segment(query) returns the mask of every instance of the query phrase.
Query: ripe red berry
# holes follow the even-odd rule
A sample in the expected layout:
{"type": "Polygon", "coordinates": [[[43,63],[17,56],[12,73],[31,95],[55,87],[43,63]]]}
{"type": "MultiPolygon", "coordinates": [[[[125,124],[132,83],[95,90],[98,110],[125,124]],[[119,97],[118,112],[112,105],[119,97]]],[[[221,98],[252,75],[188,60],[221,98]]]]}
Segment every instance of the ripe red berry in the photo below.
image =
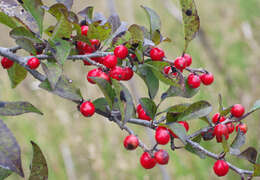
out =
{"type": "Polygon", "coordinates": [[[157,143],[163,145],[164,145],[168,143],[170,139],[170,135],[168,129],[165,127],[160,126],[158,127],[157,128],[155,134],[155,138],[157,143]]]}
{"type": "Polygon", "coordinates": [[[128,135],[124,140],[124,147],[128,150],[133,150],[137,148],[139,144],[138,138],[134,135],[128,135]]]}
{"type": "Polygon", "coordinates": [[[214,133],[216,136],[217,143],[218,142],[222,142],[222,137],[224,136],[226,140],[229,138],[229,135],[227,126],[223,124],[217,124],[214,129],[214,133]]]}
{"type": "Polygon", "coordinates": [[[156,161],[158,162],[156,163],[163,165],[168,164],[169,159],[169,155],[167,151],[162,149],[158,150],[160,151],[155,152],[154,156],[156,161]]]}
{"type": "Polygon", "coordinates": [[[119,58],[122,59],[126,58],[128,54],[128,50],[124,45],[121,45],[117,46],[114,50],[114,55],[119,58]]]}
{"type": "Polygon", "coordinates": [[[138,114],[138,118],[141,119],[149,121],[152,119],[147,115],[143,109],[143,107],[138,114]]]}
{"type": "Polygon", "coordinates": [[[223,160],[217,160],[214,165],[213,168],[214,171],[217,176],[224,176],[228,173],[229,169],[229,165],[223,160]]]}
{"type": "Polygon", "coordinates": [[[171,66],[165,66],[163,70],[164,74],[169,75],[171,72],[171,66]]]}
{"type": "Polygon", "coordinates": [[[119,80],[122,80],[125,74],[124,73],[124,69],[123,68],[119,66],[116,66],[110,70],[109,75],[111,78],[121,81],[119,80]]]}
{"type": "Polygon", "coordinates": [[[103,61],[103,63],[106,67],[112,69],[110,68],[114,68],[117,64],[117,57],[114,55],[109,55],[105,56],[105,57],[103,61]]]}
{"type": "Polygon", "coordinates": [[[214,78],[213,74],[209,73],[205,73],[201,75],[200,78],[203,84],[205,85],[209,85],[213,83],[214,79],[214,78]]]}
{"type": "Polygon", "coordinates": [[[40,62],[38,58],[34,57],[30,59],[27,61],[27,66],[31,67],[30,68],[30,69],[34,69],[38,68],[38,67],[40,64],[40,62]]]}
{"type": "Polygon", "coordinates": [[[236,130],[237,132],[239,128],[240,130],[241,131],[245,134],[247,131],[247,125],[243,123],[239,123],[241,124],[237,124],[236,126],[236,130]]]}
{"type": "Polygon", "coordinates": [[[233,133],[233,132],[235,128],[233,123],[231,122],[229,123],[226,124],[226,125],[228,129],[229,134],[233,133]]]}
{"type": "Polygon", "coordinates": [[[81,41],[78,41],[77,44],[77,48],[80,54],[82,54],[93,53],[95,50],[94,46],[93,46],[81,41]]]}
{"type": "Polygon", "coordinates": [[[141,104],[138,104],[136,108],[136,112],[139,113],[140,112],[142,108],[141,104]]]}
{"type": "Polygon", "coordinates": [[[88,117],[92,116],[95,112],[95,107],[93,103],[89,101],[87,101],[83,102],[80,106],[80,111],[84,116],[88,117]]]}
{"type": "Polygon", "coordinates": [[[174,62],[174,65],[177,69],[182,70],[186,68],[186,61],[184,57],[177,57],[174,62]]]}
{"type": "Polygon", "coordinates": [[[156,161],[155,158],[151,157],[151,156],[148,152],[144,152],[141,156],[140,158],[140,162],[143,168],[147,169],[151,169],[152,168],[156,165],[156,161]]]}
{"type": "Polygon", "coordinates": [[[215,113],[212,118],[212,121],[214,124],[225,121],[227,119],[223,116],[220,117],[220,113],[215,113]]]}
{"type": "Polygon", "coordinates": [[[198,75],[193,74],[189,74],[188,78],[187,79],[188,85],[192,88],[198,88],[200,85],[200,81],[201,81],[198,75]]]}
{"type": "Polygon", "coordinates": [[[89,78],[91,77],[97,77],[102,78],[108,81],[109,83],[110,81],[110,77],[104,72],[100,69],[93,69],[89,71],[87,75],[87,80],[92,84],[97,84],[91,79],[89,78]]]}
{"type": "Polygon", "coordinates": [[[14,63],[13,61],[5,57],[3,57],[1,61],[2,66],[4,69],[8,69],[12,67],[14,63]]]}
{"type": "Polygon", "coordinates": [[[81,34],[87,36],[88,30],[88,26],[84,25],[82,26],[81,27],[81,34]]]}
{"type": "Polygon", "coordinates": [[[133,70],[129,67],[125,67],[124,69],[123,67],[124,74],[123,72],[124,75],[122,79],[123,80],[127,81],[131,79],[132,78],[134,74],[133,70]]]}
{"type": "MultiPolygon", "coordinates": [[[[189,129],[189,124],[185,121],[178,121],[179,125],[180,123],[185,129],[187,133],[189,129]]],[[[174,138],[178,138],[178,136],[174,134],[174,132],[169,129],[168,129],[170,133],[174,138]]]]}
{"type": "Polygon", "coordinates": [[[162,61],[165,55],[163,50],[159,48],[155,47],[156,48],[152,48],[150,52],[150,56],[153,61],[162,61]]]}
{"type": "Polygon", "coordinates": [[[240,104],[237,104],[233,105],[233,106],[230,111],[233,116],[238,118],[242,116],[243,115],[245,111],[244,107],[240,104]]]}
{"type": "Polygon", "coordinates": [[[192,57],[188,54],[184,54],[184,56],[183,56],[186,62],[186,67],[189,67],[192,63],[192,57]]]}
{"type": "Polygon", "coordinates": [[[93,48],[96,50],[98,49],[100,45],[100,41],[97,39],[91,39],[90,42],[93,48]]]}

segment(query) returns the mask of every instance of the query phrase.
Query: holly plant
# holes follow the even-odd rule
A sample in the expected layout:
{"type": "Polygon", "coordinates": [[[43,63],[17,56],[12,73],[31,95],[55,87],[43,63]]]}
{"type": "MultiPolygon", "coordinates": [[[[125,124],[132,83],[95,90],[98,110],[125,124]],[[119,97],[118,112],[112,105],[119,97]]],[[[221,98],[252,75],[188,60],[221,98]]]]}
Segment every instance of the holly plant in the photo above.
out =
{"type": "MultiPolygon", "coordinates": [[[[75,108],[86,118],[93,116],[100,115],[109,121],[118,125],[120,129],[128,133],[122,144],[128,151],[140,148],[144,151],[140,156],[140,166],[146,169],[154,168],[156,164],[165,165],[171,160],[164,147],[169,145],[171,150],[181,149],[192,153],[203,159],[207,156],[216,160],[212,167],[217,176],[224,176],[231,170],[238,174],[242,179],[260,176],[260,155],[254,147],[249,147],[241,151],[241,147],[245,142],[245,137],[248,129],[244,119],[260,108],[260,100],[256,101],[252,108],[248,111],[240,104],[223,107],[221,97],[218,104],[220,110],[211,117],[212,105],[205,100],[188,103],[175,104],[164,109],[160,106],[168,97],[193,98],[199,91],[201,85],[208,86],[214,82],[214,75],[203,68],[192,68],[192,55],[186,53],[188,46],[199,30],[200,20],[193,0],[180,0],[184,27],[184,42],[183,52],[177,57],[168,57],[164,50],[158,47],[160,43],[171,41],[162,35],[160,18],[156,12],[148,7],[141,6],[149,21],[149,28],[136,24],[129,25],[125,22],[121,22],[119,16],[114,14],[107,19],[100,13],[94,13],[94,8],[90,6],[77,13],[71,11],[72,0],[58,2],[49,7],[43,4],[41,0],[2,0],[0,4],[0,22],[10,28],[10,37],[15,40],[17,46],[9,48],[0,47],[1,62],[2,66],[7,72],[13,89],[18,86],[29,74],[40,82],[39,87],[43,90],[75,103],[75,108]],[[64,64],[70,61],[81,61],[83,65],[92,67],[86,75],[86,81],[94,86],[98,86],[103,94],[99,97],[84,97],[63,69],[64,64]],[[129,81],[134,76],[139,76],[147,86],[147,96],[139,98],[135,103],[131,93],[123,81],[129,81]],[[148,147],[134,131],[127,125],[132,124],[153,129],[156,142],[152,147],[148,147]],[[251,170],[242,169],[226,160],[226,156],[233,156],[247,160],[252,164],[251,170]],[[201,141],[215,141],[222,144],[223,148],[221,152],[211,152],[200,145],[201,141]],[[189,132],[189,126],[195,118],[205,121],[207,125],[193,132],[189,132]],[[48,27],[43,27],[45,12],[56,18],[56,22],[48,27]],[[167,85],[168,89],[160,95],[159,103],[155,101],[161,83],[167,85]],[[21,56],[19,50],[26,50],[27,56],[21,56]],[[229,138],[231,133],[237,133],[234,139],[229,138]],[[176,147],[176,141],[181,145],[176,147]]],[[[4,179],[14,172],[24,178],[24,173],[22,168],[20,147],[12,133],[0,119],[0,179],[4,179]]],[[[30,103],[21,101],[11,102],[0,101],[0,116],[15,116],[25,113],[36,113],[43,116],[43,113],[30,103]]],[[[29,179],[48,179],[48,170],[47,163],[40,148],[35,142],[31,142],[33,149],[33,155],[29,179]]]]}

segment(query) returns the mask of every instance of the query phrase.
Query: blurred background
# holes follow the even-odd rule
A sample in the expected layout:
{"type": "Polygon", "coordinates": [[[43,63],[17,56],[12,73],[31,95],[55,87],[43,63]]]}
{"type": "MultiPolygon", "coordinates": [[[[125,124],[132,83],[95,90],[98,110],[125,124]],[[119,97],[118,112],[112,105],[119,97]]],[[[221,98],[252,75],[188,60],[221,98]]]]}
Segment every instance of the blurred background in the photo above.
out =
{"type": "MultiPolygon", "coordinates": [[[[124,138],[127,134],[123,132],[115,125],[98,115],[88,118],[82,117],[73,103],[53,95],[37,88],[38,82],[28,74],[26,80],[15,89],[11,89],[7,73],[4,69],[0,68],[0,99],[4,101],[13,101],[18,100],[29,101],[43,112],[44,116],[30,114],[14,117],[1,117],[15,135],[22,150],[22,159],[26,177],[29,177],[29,166],[32,156],[31,140],[37,143],[41,148],[46,157],[49,168],[49,180],[123,179],[140,180],[166,179],[187,180],[218,179],[212,169],[215,160],[208,158],[202,160],[186,151],[182,150],[170,151],[168,146],[162,147],[168,149],[170,153],[170,160],[168,165],[162,168],[158,166],[149,171],[142,168],[138,160],[143,151],[139,150],[131,152],[125,150],[122,143],[124,138]]],[[[190,45],[188,52],[193,58],[192,67],[196,68],[200,67],[205,68],[216,76],[214,84],[208,87],[202,87],[200,92],[196,96],[189,100],[181,98],[170,98],[162,104],[161,109],[182,102],[201,100],[206,100],[213,104],[214,109],[212,114],[217,111],[218,94],[222,94],[225,106],[229,106],[235,103],[242,103],[248,111],[256,100],[260,98],[260,11],[260,0],[220,0],[216,1],[202,0],[195,0],[201,21],[201,32],[190,45]]],[[[178,0],[79,0],[74,0],[73,10],[77,12],[88,6],[95,6],[95,12],[101,12],[108,18],[112,9],[116,9],[122,21],[148,26],[146,15],[140,5],[145,5],[155,10],[161,18],[162,24],[162,33],[172,39],[172,43],[164,43],[160,46],[164,49],[168,58],[173,59],[181,54],[184,43],[183,38],[183,27],[180,23],[179,8],[178,0]]],[[[67,62],[64,71],[80,88],[84,97],[94,99],[101,96],[100,90],[95,86],[88,84],[85,77],[87,72],[93,67],[84,67],[82,62],[67,62]]],[[[260,125],[260,113],[255,113],[246,119],[249,129],[246,143],[242,149],[252,146],[259,149],[260,125]]],[[[145,143],[151,146],[154,136],[144,128],[131,125],[145,143]]],[[[9,47],[14,46],[14,41],[8,37],[9,29],[0,24],[1,41],[0,46],[9,47]]],[[[146,96],[146,87],[136,74],[131,82],[139,82],[135,90],[141,92],[135,97],[146,96]]],[[[246,161],[228,157],[227,159],[239,167],[252,170],[252,166],[246,161]]],[[[222,145],[213,142],[202,142],[203,146],[216,153],[221,152],[222,145]]],[[[197,129],[206,125],[203,121],[195,120],[190,125],[190,133],[197,129]]],[[[239,179],[238,175],[231,170],[228,175],[221,179],[239,179]]],[[[54,19],[47,15],[46,26],[55,23],[54,19]]],[[[47,5],[52,5],[54,0],[42,0],[47,5]]],[[[167,85],[161,84],[160,93],[167,89],[167,85]]],[[[20,179],[14,174],[8,178],[12,180],[20,179]]],[[[160,95],[154,100],[159,101],[160,95]]],[[[234,138],[234,133],[230,139],[234,138]]]]}

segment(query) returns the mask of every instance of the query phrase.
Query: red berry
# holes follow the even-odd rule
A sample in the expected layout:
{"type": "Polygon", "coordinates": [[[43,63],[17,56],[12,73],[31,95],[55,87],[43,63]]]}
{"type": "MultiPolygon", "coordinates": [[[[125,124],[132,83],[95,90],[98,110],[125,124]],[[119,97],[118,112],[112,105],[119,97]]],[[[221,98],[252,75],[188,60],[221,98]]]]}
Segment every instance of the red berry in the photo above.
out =
{"type": "Polygon", "coordinates": [[[4,69],[8,69],[12,67],[14,63],[13,61],[5,57],[3,57],[1,61],[2,66],[4,69]]]}
{"type": "Polygon", "coordinates": [[[93,69],[89,71],[87,75],[87,80],[92,84],[97,84],[91,79],[89,78],[91,77],[97,77],[102,78],[108,81],[109,83],[110,81],[110,77],[104,72],[100,69],[93,69]]]}
{"type": "Polygon", "coordinates": [[[202,132],[201,134],[203,138],[203,140],[208,141],[214,138],[215,137],[214,130],[212,127],[211,129],[210,129],[206,132],[202,132]]]}
{"type": "Polygon", "coordinates": [[[214,78],[213,74],[209,73],[205,73],[201,75],[200,78],[203,84],[205,85],[209,85],[213,83],[214,79],[214,78]]]}
{"type": "Polygon", "coordinates": [[[237,104],[233,105],[233,106],[230,111],[233,116],[238,118],[242,116],[243,115],[245,111],[244,107],[240,104],[237,104]]]}
{"type": "Polygon", "coordinates": [[[95,50],[94,46],[93,46],[81,41],[78,41],[77,44],[77,49],[78,49],[80,54],[82,54],[93,53],[95,50]]]}
{"type": "Polygon", "coordinates": [[[126,58],[128,54],[128,50],[124,45],[121,45],[117,46],[114,50],[114,55],[119,58],[122,59],[126,58]]]}
{"type": "Polygon", "coordinates": [[[188,54],[184,54],[184,56],[183,56],[186,62],[186,67],[189,67],[192,63],[192,57],[188,54]]]}
{"type": "Polygon", "coordinates": [[[30,68],[30,69],[34,69],[38,68],[38,67],[40,64],[40,62],[38,58],[34,57],[30,59],[27,61],[27,66],[31,67],[30,68]]]}
{"type": "Polygon", "coordinates": [[[127,136],[124,140],[124,147],[128,150],[133,150],[137,148],[139,144],[138,138],[134,135],[131,135],[127,136]]]}
{"type": "Polygon", "coordinates": [[[143,109],[143,107],[138,114],[138,118],[141,119],[150,121],[151,119],[145,112],[143,109]]]}
{"type": "Polygon", "coordinates": [[[231,122],[229,123],[226,124],[226,125],[228,129],[229,134],[233,133],[233,132],[235,128],[233,123],[231,122]]]}
{"type": "Polygon", "coordinates": [[[87,101],[83,102],[80,106],[80,111],[84,116],[88,117],[92,116],[95,112],[95,107],[93,103],[89,101],[87,101]]]}
{"type": "MultiPolygon", "coordinates": [[[[185,121],[178,121],[177,123],[181,124],[186,130],[186,133],[189,129],[189,124],[185,121]]],[[[170,133],[174,138],[178,138],[178,136],[174,134],[174,132],[169,129],[168,129],[170,133]]]]}
{"type": "Polygon", "coordinates": [[[117,57],[114,55],[109,55],[105,56],[105,57],[103,61],[103,63],[106,67],[112,69],[110,68],[114,68],[117,64],[117,57]]]}
{"type": "Polygon", "coordinates": [[[214,133],[216,136],[217,142],[222,142],[222,136],[224,136],[226,140],[229,138],[229,135],[227,126],[223,124],[217,124],[214,129],[214,133]]]}
{"type": "Polygon", "coordinates": [[[150,52],[150,56],[153,61],[162,61],[165,55],[163,50],[159,48],[152,48],[150,52]]]}
{"type": "Polygon", "coordinates": [[[100,45],[100,41],[97,39],[91,39],[90,42],[92,46],[96,51],[100,45]]]}
{"type": "Polygon", "coordinates": [[[187,79],[188,85],[192,88],[198,88],[200,85],[200,80],[199,76],[194,74],[190,74],[187,79]]]}
{"type": "Polygon", "coordinates": [[[156,161],[155,158],[151,157],[151,156],[148,152],[144,152],[141,156],[140,158],[140,162],[143,168],[144,167],[146,169],[150,169],[154,167],[156,165],[156,161]]]}
{"type": "Polygon", "coordinates": [[[217,176],[224,176],[228,173],[229,169],[229,165],[223,160],[217,160],[214,165],[213,168],[214,171],[217,176]]]}
{"type": "Polygon", "coordinates": [[[241,124],[237,124],[236,126],[236,130],[237,132],[239,127],[240,130],[241,131],[245,134],[247,131],[247,125],[243,123],[239,123],[241,124]]]}
{"type": "Polygon", "coordinates": [[[129,80],[133,77],[134,73],[132,69],[130,67],[126,67],[122,70],[124,71],[124,75],[122,80],[128,81],[129,80]]]}
{"type": "Polygon", "coordinates": [[[217,113],[213,115],[212,120],[213,123],[216,124],[220,122],[222,122],[226,120],[227,119],[223,116],[220,117],[220,113],[217,113]]]}
{"type": "Polygon", "coordinates": [[[160,127],[157,127],[155,134],[155,138],[158,144],[164,145],[168,143],[170,139],[170,135],[169,132],[166,127],[158,126],[160,127]]]}
{"type": "Polygon", "coordinates": [[[186,68],[186,61],[184,57],[177,57],[174,62],[174,65],[177,69],[182,70],[186,68]]]}
{"type": "Polygon", "coordinates": [[[81,34],[87,36],[88,30],[88,26],[84,25],[82,26],[81,27],[81,34]]]}
{"type": "Polygon", "coordinates": [[[171,72],[171,66],[165,66],[163,70],[164,74],[169,75],[171,72]]]}
{"type": "Polygon", "coordinates": [[[136,108],[136,112],[139,113],[140,112],[142,108],[141,104],[138,104],[136,108]]]}
{"type": "Polygon", "coordinates": [[[154,156],[156,161],[158,162],[156,163],[163,165],[168,164],[169,159],[169,155],[167,151],[162,149],[158,150],[160,151],[155,152],[154,156]]]}
{"type": "Polygon", "coordinates": [[[136,56],[135,54],[132,54],[130,55],[133,60],[137,57],[136,56]]]}
{"type": "Polygon", "coordinates": [[[111,78],[121,81],[119,80],[122,80],[125,74],[124,73],[124,69],[123,68],[119,66],[116,66],[110,70],[109,75],[111,78]]]}

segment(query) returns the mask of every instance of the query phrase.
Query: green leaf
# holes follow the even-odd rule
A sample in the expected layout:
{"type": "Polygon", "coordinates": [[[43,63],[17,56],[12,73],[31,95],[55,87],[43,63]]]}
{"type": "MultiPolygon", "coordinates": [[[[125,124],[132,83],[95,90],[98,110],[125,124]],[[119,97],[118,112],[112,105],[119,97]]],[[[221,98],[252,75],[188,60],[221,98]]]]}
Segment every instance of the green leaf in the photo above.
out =
{"type": "Polygon", "coordinates": [[[7,70],[8,71],[8,75],[11,82],[11,87],[14,88],[26,78],[27,74],[27,72],[25,68],[20,65],[16,63],[14,63],[12,67],[7,70]]]}
{"type": "Polygon", "coordinates": [[[260,164],[254,164],[254,171],[253,176],[260,176],[260,164]]]}
{"type": "Polygon", "coordinates": [[[153,99],[156,95],[158,91],[159,87],[159,81],[154,74],[151,68],[150,67],[140,66],[138,69],[137,73],[144,81],[148,89],[148,93],[150,98],[153,99]]]}
{"type": "Polygon", "coordinates": [[[32,162],[30,168],[31,166],[31,171],[30,175],[29,180],[47,180],[48,178],[48,169],[46,160],[41,150],[37,144],[32,141],[31,142],[33,149],[33,157],[32,162]]]}
{"type": "Polygon", "coordinates": [[[78,103],[83,99],[81,93],[79,89],[75,87],[75,86],[72,82],[72,81],[67,79],[64,75],[62,75],[59,80],[54,89],[52,89],[50,84],[48,80],[43,81],[39,86],[39,87],[55,94],[66,99],[71,100],[78,103]]]}
{"type": "Polygon", "coordinates": [[[44,71],[50,84],[52,88],[53,89],[54,89],[59,79],[62,74],[62,68],[56,63],[52,61],[46,61],[48,62],[43,62],[41,63],[43,71],[44,71]]]}
{"type": "Polygon", "coordinates": [[[4,180],[5,179],[12,174],[12,171],[2,168],[0,168],[0,180],[4,180]]]}
{"type": "Polygon", "coordinates": [[[182,11],[183,20],[184,26],[185,44],[184,51],[185,53],[190,41],[193,40],[196,34],[199,30],[200,24],[200,20],[197,11],[194,1],[195,0],[180,0],[180,3],[182,11]]]}
{"type": "Polygon", "coordinates": [[[84,18],[89,18],[87,19],[92,20],[93,16],[94,7],[93,6],[89,6],[79,12],[78,15],[82,16],[84,18]]]}
{"type": "Polygon", "coordinates": [[[196,119],[207,116],[212,110],[212,106],[206,101],[199,101],[192,104],[179,116],[178,120],[180,121],[184,121],[194,119],[196,119]]]}
{"type": "Polygon", "coordinates": [[[121,116],[121,120],[123,121],[125,120],[125,116],[124,105],[123,100],[122,102],[120,95],[121,97],[121,93],[122,91],[120,83],[115,79],[112,79],[112,84],[114,87],[115,94],[116,96],[114,100],[114,103],[117,103],[120,111],[121,116]]]}
{"type": "Polygon", "coordinates": [[[55,40],[63,38],[70,38],[72,33],[72,26],[70,22],[68,20],[64,15],[61,15],[61,16],[53,31],[52,38],[52,40],[56,39],[55,40]]]}
{"type": "Polygon", "coordinates": [[[120,96],[121,100],[125,102],[124,110],[125,112],[125,118],[123,122],[125,124],[128,120],[134,116],[135,116],[135,111],[134,106],[133,99],[128,89],[122,84],[121,85],[122,90],[120,96]]]}
{"type": "Polygon", "coordinates": [[[166,122],[169,123],[175,122],[179,120],[178,119],[181,113],[183,113],[189,106],[189,104],[177,104],[179,105],[175,105],[169,108],[162,112],[163,114],[163,112],[167,112],[166,118],[166,122]]]}
{"type": "Polygon", "coordinates": [[[0,166],[5,169],[9,170],[16,173],[22,177],[24,177],[23,168],[22,170],[21,153],[20,148],[15,138],[12,133],[8,128],[3,122],[4,121],[0,120],[0,162],[0,166]]]}
{"type": "Polygon", "coordinates": [[[229,152],[230,150],[228,143],[224,135],[222,137],[222,146],[225,153],[229,152]]]}
{"type": "Polygon", "coordinates": [[[259,109],[260,109],[260,99],[256,101],[250,111],[251,112],[253,112],[259,109]]]}
{"type": "Polygon", "coordinates": [[[44,114],[41,112],[34,106],[30,103],[28,102],[24,102],[20,101],[16,102],[6,102],[0,101],[0,115],[5,116],[14,116],[26,113],[30,113],[31,112],[36,113],[42,115],[44,114]]]}
{"type": "Polygon", "coordinates": [[[0,12],[0,23],[1,23],[13,29],[14,28],[18,27],[20,25],[17,21],[17,20],[12,17],[9,16],[2,12],[0,12]]]}
{"type": "Polygon", "coordinates": [[[130,26],[128,30],[131,34],[131,43],[134,43],[143,42],[144,38],[144,35],[142,30],[140,26],[136,24],[134,24],[130,26]]]}
{"type": "Polygon", "coordinates": [[[188,85],[187,80],[185,77],[185,84],[184,88],[173,86],[170,87],[166,92],[162,94],[161,99],[163,100],[169,97],[182,96],[180,97],[190,98],[197,94],[199,90],[199,88],[192,88],[188,85]]]}
{"type": "Polygon", "coordinates": [[[154,32],[152,36],[152,40],[155,44],[156,45],[160,44],[161,40],[161,34],[159,30],[158,30],[154,31],[154,32]]]}
{"type": "Polygon", "coordinates": [[[112,13],[112,15],[108,18],[108,22],[111,24],[112,28],[112,33],[115,33],[120,26],[121,26],[121,22],[120,18],[117,13],[112,13]]]}
{"type": "Polygon", "coordinates": [[[36,37],[33,33],[23,27],[18,27],[16,28],[15,28],[9,33],[12,38],[16,39],[25,38],[33,42],[34,43],[42,43],[42,41],[36,37]]]}
{"type": "Polygon", "coordinates": [[[55,39],[48,42],[50,43],[50,44],[53,49],[52,54],[56,60],[59,64],[63,65],[70,53],[72,46],[73,45],[69,42],[61,39],[55,39]]]}
{"type": "Polygon", "coordinates": [[[40,31],[40,34],[42,34],[43,30],[43,21],[44,13],[44,9],[42,8],[43,4],[41,0],[23,0],[23,5],[27,11],[31,12],[30,13],[33,17],[37,23],[40,31]]]}
{"type": "Polygon", "coordinates": [[[224,110],[222,98],[221,94],[220,93],[218,97],[219,103],[219,112],[223,111],[224,110]]]}
{"type": "MultiPolygon", "coordinates": [[[[196,155],[202,159],[205,159],[206,158],[205,154],[201,152],[194,148],[193,147],[192,145],[188,144],[186,146],[185,144],[185,149],[190,152],[196,155]]],[[[197,136],[192,139],[191,140],[197,143],[200,143],[201,139],[201,135],[199,135],[197,136]]]]}
{"type": "Polygon", "coordinates": [[[69,11],[71,9],[73,4],[73,0],[55,0],[59,3],[60,3],[64,4],[67,8],[69,11]]]}
{"type": "Polygon", "coordinates": [[[134,54],[135,54],[138,61],[142,63],[144,60],[144,56],[143,43],[141,42],[139,42],[137,48],[135,50],[134,54]]]}
{"type": "Polygon", "coordinates": [[[246,159],[251,163],[255,164],[256,162],[257,155],[257,151],[256,149],[252,147],[248,147],[248,148],[238,155],[238,157],[246,159]]]}
{"type": "Polygon", "coordinates": [[[157,109],[156,105],[155,104],[151,99],[147,98],[141,98],[140,97],[139,102],[147,115],[152,119],[154,119],[157,109]]]}
{"type": "Polygon", "coordinates": [[[153,10],[147,7],[143,6],[141,6],[145,11],[147,15],[148,19],[149,17],[150,31],[151,37],[152,37],[154,32],[158,30],[160,30],[161,26],[161,22],[160,18],[157,13],[153,10]]]}
{"type": "Polygon", "coordinates": [[[114,47],[115,47],[122,44],[126,44],[126,47],[130,48],[128,47],[130,47],[129,42],[131,38],[131,33],[128,31],[124,32],[121,32],[123,33],[117,35],[112,39],[112,43],[111,46],[114,47]]]}
{"type": "Polygon", "coordinates": [[[65,18],[66,19],[65,17],[68,17],[69,13],[68,15],[68,10],[66,6],[65,5],[61,3],[58,3],[53,5],[49,8],[48,12],[52,15],[53,15],[59,22],[61,18],[65,18]]]}
{"type": "Polygon", "coordinates": [[[174,131],[174,133],[185,145],[187,144],[186,141],[187,137],[186,134],[186,130],[181,124],[177,123],[169,123],[171,124],[167,124],[167,128],[169,128],[173,133],[174,131]]]}
{"type": "Polygon", "coordinates": [[[20,38],[16,40],[16,44],[18,45],[23,49],[30,53],[30,54],[37,55],[37,52],[32,42],[33,41],[28,40],[30,39],[22,38],[20,38]]]}
{"type": "Polygon", "coordinates": [[[223,116],[225,116],[229,114],[232,107],[233,106],[229,106],[231,107],[225,108],[221,111],[220,110],[220,115],[223,116]]]}
{"type": "Polygon", "coordinates": [[[112,109],[115,95],[115,91],[112,88],[111,84],[106,80],[102,78],[95,77],[91,77],[92,80],[97,83],[97,84],[103,93],[109,105],[110,109],[112,109]]]}
{"type": "Polygon", "coordinates": [[[240,154],[240,150],[241,146],[245,144],[245,135],[242,131],[238,130],[237,134],[234,140],[231,145],[230,149],[230,153],[234,155],[238,155],[240,154]]]}
{"type": "Polygon", "coordinates": [[[107,100],[104,98],[99,98],[95,100],[91,103],[93,103],[95,107],[95,111],[99,114],[106,116],[104,117],[109,117],[110,115],[110,113],[108,109],[106,108],[109,107],[107,100]]]}
{"type": "Polygon", "coordinates": [[[93,23],[89,25],[88,34],[88,38],[91,39],[100,39],[98,40],[103,41],[109,38],[110,34],[112,29],[111,30],[111,25],[108,23],[103,24],[105,25],[101,25],[98,23],[93,23]]]}
{"type": "Polygon", "coordinates": [[[180,85],[178,83],[177,79],[173,79],[166,77],[165,76],[162,72],[163,68],[168,65],[169,65],[169,64],[165,62],[155,61],[149,61],[142,65],[145,66],[151,67],[154,74],[159,80],[168,85],[177,86],[175,87],[180,87],[180,85]]]}

